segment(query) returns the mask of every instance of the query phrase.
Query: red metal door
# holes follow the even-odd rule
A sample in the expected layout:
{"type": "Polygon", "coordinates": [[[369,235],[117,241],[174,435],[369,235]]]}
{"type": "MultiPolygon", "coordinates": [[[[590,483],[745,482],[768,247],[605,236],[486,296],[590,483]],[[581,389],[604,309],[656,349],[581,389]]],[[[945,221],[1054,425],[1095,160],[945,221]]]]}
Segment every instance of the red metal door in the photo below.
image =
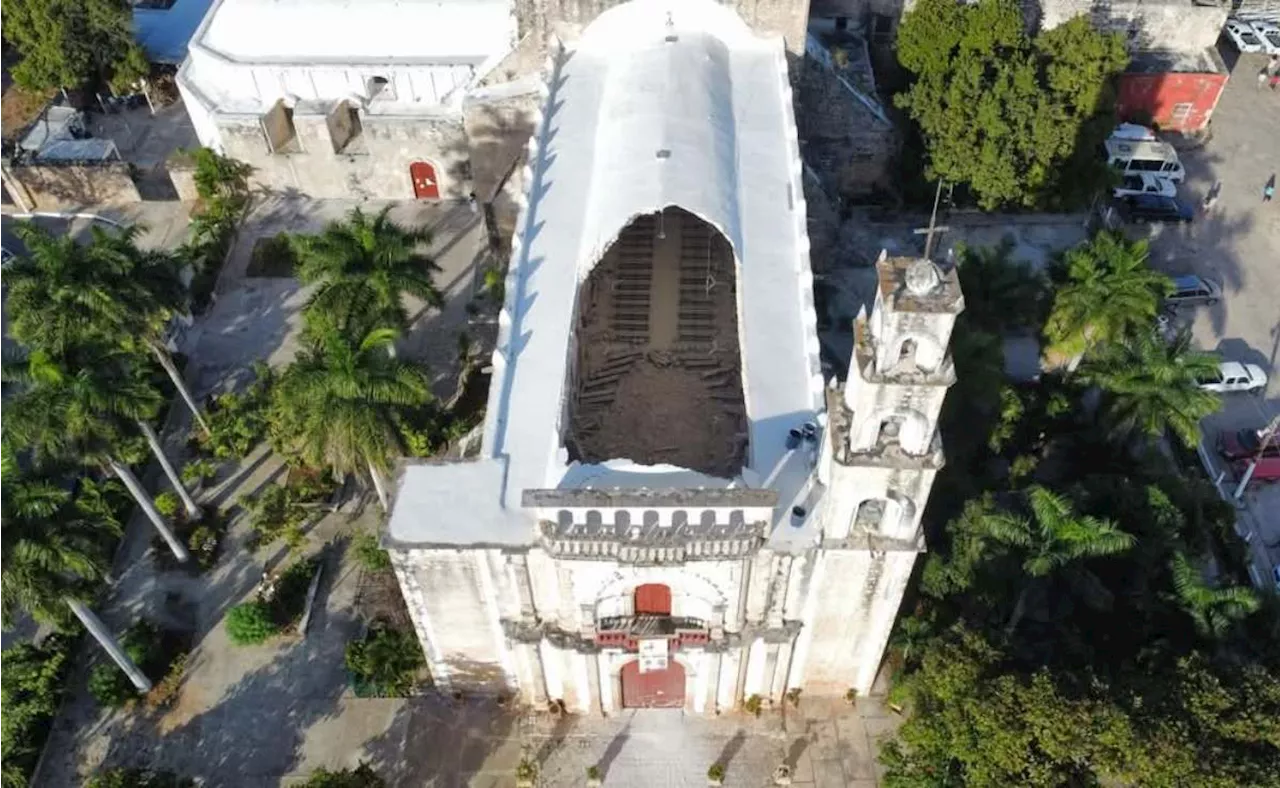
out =
{"type": "Polygon", "coordinates": [[[427,162],[420,161],[410,164],[410,173],[416,199],[439,199],[440,195],[439,186],[433,165],[427,162]]]}
{"type": "Polygon", "coordinates": [[[638,660],[625,664],[621,670],[622,688],[622,706],[628,708],[680,708],[684,707],[685,683],[685,674],[683,668],[673,660],[669,660],[667,669],[641,673],[638,660]]]}
{"type": "Polygon", "coordinates": [[[672,604],[671,599],[671,592],[668,586],[661,584],[646,584],[636,587],[634,594],[634,615],[671,615],[672,604]]]}

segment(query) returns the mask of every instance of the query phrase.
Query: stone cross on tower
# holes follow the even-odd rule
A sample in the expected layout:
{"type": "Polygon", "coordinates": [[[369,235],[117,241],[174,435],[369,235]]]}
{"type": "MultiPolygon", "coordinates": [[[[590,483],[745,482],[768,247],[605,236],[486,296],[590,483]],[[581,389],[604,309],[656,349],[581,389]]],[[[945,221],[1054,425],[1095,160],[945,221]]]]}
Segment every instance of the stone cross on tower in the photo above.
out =
{"type": "Polygon", "coordinates": [[[943,183],[939,181],[935,195],[935,199],[928,228],[919,228],[914,230],[915,235],[926,235],[926,240],[923,258],[927,260],[930,258],[935,236],[950,229],[948,226],[936,226],[937,213],[940,200],[940,196],[943,183]]]}

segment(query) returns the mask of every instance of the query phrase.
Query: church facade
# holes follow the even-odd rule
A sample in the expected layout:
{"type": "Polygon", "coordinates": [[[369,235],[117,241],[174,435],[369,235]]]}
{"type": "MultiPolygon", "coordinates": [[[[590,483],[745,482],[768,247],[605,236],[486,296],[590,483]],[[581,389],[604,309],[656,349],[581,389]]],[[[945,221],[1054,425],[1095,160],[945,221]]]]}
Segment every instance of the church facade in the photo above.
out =
{"type": "Polygon", "coordinates": [[[400,467],[383,536],[437,687],[447,691],[499,693],[588,713],[657,705],[706,714],[731,709],[753,697],[778,701],[790,691],[836,695],[870,690],[923,538],[919,521],[942,457],[936,419],[954,371],[946,346],[963,302],[956,275],[924,260],[881,257],[873,309],[859,317],[847,381],[824,380],[819,360],[804,195],[786,51],[779,36],[761,37],[732,8],[706,0],[634,0],[601,13],[573,44],[553,54],[528,150],[482,439],[477,455],[456,461],[409,462],[400,467]]]}

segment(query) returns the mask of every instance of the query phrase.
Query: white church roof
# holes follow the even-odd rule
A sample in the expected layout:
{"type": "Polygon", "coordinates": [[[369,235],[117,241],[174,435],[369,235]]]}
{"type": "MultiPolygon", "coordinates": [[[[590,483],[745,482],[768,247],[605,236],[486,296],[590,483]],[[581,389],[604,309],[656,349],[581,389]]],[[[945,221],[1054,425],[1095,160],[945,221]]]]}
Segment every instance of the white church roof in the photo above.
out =
{"type": "Polygon", "coordinates": [[[248,62],[339,63],[458,62],[478,63],[507,51],[514,42],[516,26],[512,0],[218,0],[207,18],[198,43],[231,59],[248,62]]]}
{"type": "MultiPolygon", "coordinates": [[[[796,129],[782,40],[758,38],[732,10],[706,0],[634,0],[601,14],[556,69],[530,169],[532,185],[517,229],[498,341],[481,458],[471,465],[480,477],[494,478],[494,466],[503,468],[499,487],[451,517],[424,501],[415,488],[439,488],[427,478],[438,466],[416,465],[404,468],[388,533],[394,541],[429,543],[496,543],[498,532],[509,531],[512,542],[532,538],[531,522],[520,508],[523,490],[573,486],[579,478],[598,488],[635,485],[640,478],[651,488],[686,486],[690,471],[610,474],[609,464],[569,469],[561,437],[569,354],[578,288],[609,245],[634,217],[677,205],[715,226],[732,243],[738,271],[739,325],[750,455],[742,479],[749,485],[765,480],[788,454],[788,431],[821,413],[823,400],[796,129]]],[[[728,483],[706,477],[706,486],[728,483]]]]}

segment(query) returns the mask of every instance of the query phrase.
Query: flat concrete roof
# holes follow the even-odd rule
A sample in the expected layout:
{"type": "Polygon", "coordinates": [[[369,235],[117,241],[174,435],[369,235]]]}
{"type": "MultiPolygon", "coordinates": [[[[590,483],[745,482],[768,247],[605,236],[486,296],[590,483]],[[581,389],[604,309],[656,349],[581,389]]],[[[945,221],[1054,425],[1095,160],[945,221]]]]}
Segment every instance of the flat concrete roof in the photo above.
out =
{"type": "MultiPolygon", "coordinates": [[[[531,181],[527,203],[518,222],[500,327],[480,462],[468,465],[479,478],[464,479],[465,471],[448,472],[457,487],[496,498],[502,511],[521,511],[524,491],[573,487],[570,477],[589,478],[596,489],[639,486],[718,486],[662,483],[663,473],[614,473],[609,462],[570,469],[562,439],[570,350],[579,286],[623,228],[637,216],[677,205],[716,227],[733,246],[738,279],[739,327],[750,450],[741,478],[751,487],[768,478],[789,453],[788,432],[822,412],[823,400],[800,163],[790,87],[782,40],[758,38],[732,10],[708,0],[634,0],[602,13],[557,65],[526,177],[531,181]],[[490,463],[504,465],[500,479],[490,463]]],[[[391,528],[418,518],[400,510],[418,506],[437,521],[454,521],[458,543],[473,541],[466,527],[478,503],[473,496],[433,498],[409,487],[449,487],[425,478],[439,466],[413,466],[403,476],[391,528]]],[[[672,477],[690,472],[670,467],[672,477]]]]}
{"type": "Polygon", "coordinates": [[[507,51],[515,42],[516,22],[512,0],[216,0],[198,35],[199,44],[229,59],[243,62],[324,63],[414,63],[459,60],[478,63],[507,51]]]}

